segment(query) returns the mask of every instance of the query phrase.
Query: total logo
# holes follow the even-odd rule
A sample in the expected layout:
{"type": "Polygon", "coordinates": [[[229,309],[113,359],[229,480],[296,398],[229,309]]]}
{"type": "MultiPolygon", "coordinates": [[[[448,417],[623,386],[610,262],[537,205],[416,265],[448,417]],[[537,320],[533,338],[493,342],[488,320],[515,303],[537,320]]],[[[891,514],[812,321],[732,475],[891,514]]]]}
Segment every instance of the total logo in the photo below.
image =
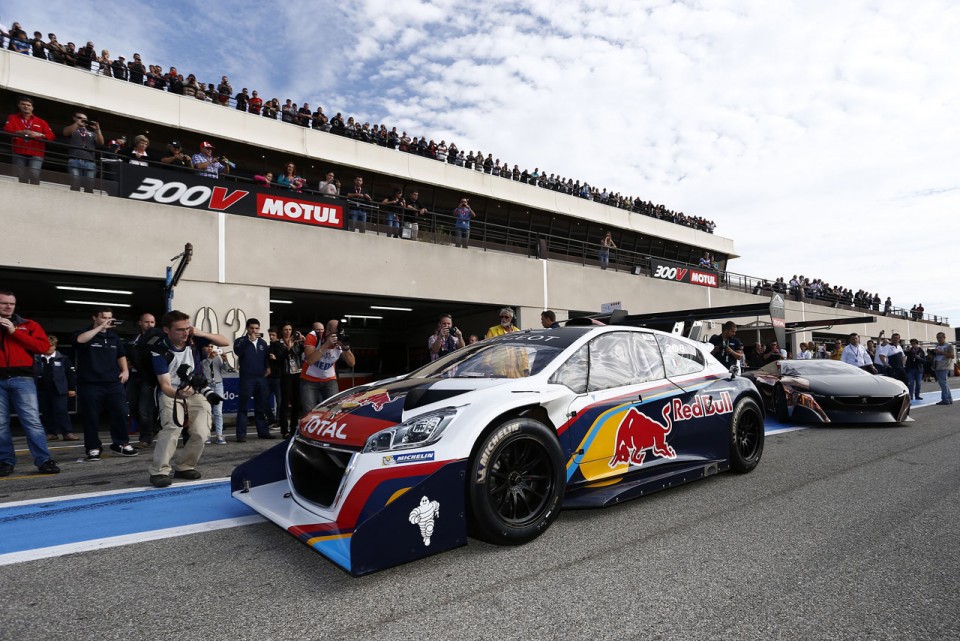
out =
{"type": "Polygon", "coordinates": [[[173,181],[167,182],[154,178],[145,177],[129,198],[139,200],[152,201],[163,204],[176,204],[186,207],[204,207],[217,211],[225,211],[251,193],[245,190],[229,190],[222,186],[212,187],[202,185],[188,186],[182,182],[173,181]]]}
{"type": "Polygon", "coordinates": [[[345,440],[349,437],[343,432],[347,424],[319,418],[319,416],[312,416],[300,429],[300,433],[319,438],[333,438],[345,440]]]}
{"type": "Polygon", "coordinates": [[[730,413],[733,409],[732,401],[728,392],[721,392],[719,401],[714,403],[711,396],[697,396],[688,404],[677,398],[664,405],[661,413],[664,423],[658,421],[641,412],[635,407],[630,407],[617,429],[614,446],[614,454],[608,464],[610,468],[615,468],[625,463],[632,466],[642,465],[648,451],[659,458],[676,459],[676,452],[667,442],[667,436],[671,433],[674,421],[680,422],[693,419],[730,413]]]}

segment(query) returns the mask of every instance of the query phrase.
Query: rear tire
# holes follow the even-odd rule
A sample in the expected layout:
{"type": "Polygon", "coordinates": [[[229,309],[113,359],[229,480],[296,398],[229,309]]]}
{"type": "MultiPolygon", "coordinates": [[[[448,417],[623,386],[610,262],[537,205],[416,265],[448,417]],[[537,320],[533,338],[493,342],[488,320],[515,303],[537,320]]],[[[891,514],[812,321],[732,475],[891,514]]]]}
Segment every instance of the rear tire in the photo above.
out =
{"type": "Polygon", "coordinates": [[[519,545],[532,540],[544,532],[558,516],[566,482],[565,468],[559,443],[555,432],[542,423],[528,418],[515,418],[505,422],[485,435],[470,463],[468,488],[469,534],[475,538],[499,545],[519,545]]]}
{"type": "Polygon", "coordinates": [[[731,419],[730,438],[730,456],[731,468],[738,473],[746,473],[752,471],[758,464],[762,455],[764,444],[764,430],[763,415],[758,405],[753,399],[744,398],[736,406],[731,419]]]}

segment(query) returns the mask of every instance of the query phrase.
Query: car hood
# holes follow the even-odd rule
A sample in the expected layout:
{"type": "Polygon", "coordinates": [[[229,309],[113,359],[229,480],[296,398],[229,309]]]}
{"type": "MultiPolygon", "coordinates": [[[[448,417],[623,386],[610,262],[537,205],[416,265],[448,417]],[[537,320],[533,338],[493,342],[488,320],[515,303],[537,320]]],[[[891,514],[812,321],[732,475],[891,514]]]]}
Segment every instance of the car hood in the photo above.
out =
{"type": "Polygon", "coordinates": [[[906,392],[906,388],[901,382],[894,379],[882,376],[840,375],[836,376],[829,376],[802,378],[784,377],[782,382],[805,380],[811,392],[834,396],[894,396],[906,392]]]}
{"type": "Polygon", "coordinates": [[[404,414],[451,399],[448,405],[459,405],[470,402],[470,398],[458,398],[474,392],[504,385],[516,379],[424,378],[401,378],[388,380],[354,388],[331,398],[318,406],[302,418],[299,425],[299,437],[326,445],[336,445],[354,448],[363,446],[371,435],[402,422],[404,414]]]}

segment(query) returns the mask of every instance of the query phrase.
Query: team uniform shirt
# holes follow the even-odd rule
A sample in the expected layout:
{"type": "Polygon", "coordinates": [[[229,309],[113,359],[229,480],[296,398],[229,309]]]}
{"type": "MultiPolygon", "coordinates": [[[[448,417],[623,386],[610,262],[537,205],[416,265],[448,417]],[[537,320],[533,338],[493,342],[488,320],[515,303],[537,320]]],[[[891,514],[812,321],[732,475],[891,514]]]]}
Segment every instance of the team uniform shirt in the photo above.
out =
{"type": "Polygon", "coordinates": [[[126,356],[124,342],[114,331],[109,329],[104,332],[99,332],[86,343],[78,342],[77,337],[89,329],[74,333],[72,342],[75,347],[77,375],[78,384],[97,384],[118,382],[121,370],[118,359],[126,356]]]}
{"type": "Polygon", "coordinates": [[[729,367],[735,364],[739,360],[724,351],[726,347],[738,352],[743,352],[743,344],[735,335],[727,339],[723,339],[722,335],[718,334],[710,338],[710,343],[715,347],[720,346],[720,353],[716,358],[724,365],[729,367]]]}
{"type": "Polygon", "coordinates": [[[235,341],[233,350],[237,357],[241,377],[264,377],[268,368],[268,360],[269,346],[265,340],[258,338],[255,342],[251,342],[247,336],[242,336],[235,341]]]}
{"type": "MultiPolygon", "coordinates": [[[[323,382],[336,380],[337,376],[335,366],[341,356],[343,351],[341,347],[338,345],[322,354],[319,360],[312,364],[308,364],[304,355],[303,367],[300,375],[301,379],[313,382],[323,382]]],[[[322,349],[317,345],[322,342],[319,338],[316,331],[308,333],[303,346],[311,346],[317,349],[322,349]]]]}
{"type": "Polygon", "coordinates": [[[841,360],[846,363],[859,367],[871,366],[873,363],[869,354],[862,345],[856,345],[848,344],[843,350],[841,360]]]}
{"type": "Polygon", "coordinates": [[[885,365],[881,357],[886,356],[889,363],[889,357],[892,352],[893,345],[888,344],[886,345],[881,345],[877,347],[874,362],[877,365],[885,365]]]}

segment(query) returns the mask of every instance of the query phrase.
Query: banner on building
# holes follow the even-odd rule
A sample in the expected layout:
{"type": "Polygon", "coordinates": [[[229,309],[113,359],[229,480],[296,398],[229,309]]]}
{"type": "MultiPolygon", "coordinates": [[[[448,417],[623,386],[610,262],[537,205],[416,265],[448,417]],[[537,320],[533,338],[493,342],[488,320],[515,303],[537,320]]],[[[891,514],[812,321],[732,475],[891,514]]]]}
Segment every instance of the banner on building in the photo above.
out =
{"type": "Polygon", "coordinates": [[[655,258],[651,258],[651,276],[654,278],[715,288],[719,286],[719,275],[716,271],[698,268],[655,258]]]}

